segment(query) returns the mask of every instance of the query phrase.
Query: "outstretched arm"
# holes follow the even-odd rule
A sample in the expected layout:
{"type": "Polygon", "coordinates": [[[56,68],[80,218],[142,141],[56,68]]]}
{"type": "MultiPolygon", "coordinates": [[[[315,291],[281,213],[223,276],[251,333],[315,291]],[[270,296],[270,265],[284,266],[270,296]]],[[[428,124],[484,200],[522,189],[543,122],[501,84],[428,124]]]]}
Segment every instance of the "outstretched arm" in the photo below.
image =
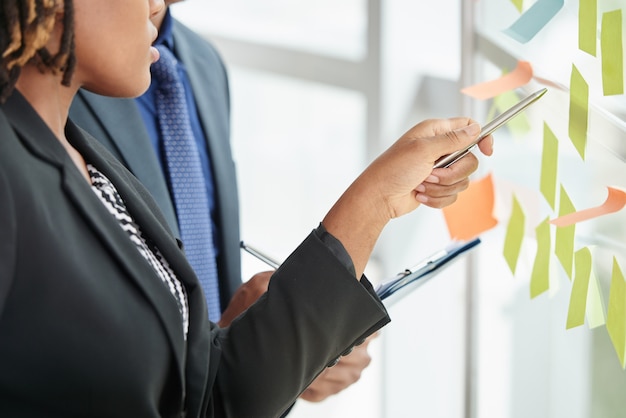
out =
{"type": "MultiPolygon", "coordinates": [[[[419,206],[424,195],[420,186],[433,188],[433,176],[437,178],[445,170],[460,170],[459,162],[446,169],[433,170],[434,163],[441,157],[460,149],[474,140],[480,132],[480,126],[468,118],[427,120],[413,127],[372,163],[350,186],[328,213],[322,222],[328,232],[341,242],[352,259],[356,272],[356,277],[360,278],[378,237],[389,220],[403,215],[414,210],[419,206]]],[[[480,144],[481,151],[491,154],[491,137],[486,137],[480,144]]],[[[450,198],[444,198],[430,202],[437,205],[446,203],[450,198]]]]}

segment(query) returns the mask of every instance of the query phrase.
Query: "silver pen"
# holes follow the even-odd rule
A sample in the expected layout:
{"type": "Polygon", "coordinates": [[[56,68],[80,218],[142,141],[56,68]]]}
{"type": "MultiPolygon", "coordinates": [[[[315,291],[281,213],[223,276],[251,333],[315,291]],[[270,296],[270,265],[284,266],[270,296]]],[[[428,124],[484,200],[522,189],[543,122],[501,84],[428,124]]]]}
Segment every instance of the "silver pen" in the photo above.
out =
{"type": "Polygon", "coordinates": [[[541,97],[546,93],[547,89],[544,88],[535,92],[519,102],[482,127],[481,132],[477,139],[468,146],[463,149],[443,157],[436,161],[434,168],[448,167],[466,155],[476,146],[478,142],[492,133],[541,97]]]}
{"type": "Polygon", "coordinates": [[[242,249],[255,257],[261,261],[262,261],[271,267],[275,269],[279,268],[281,263],[268,256],[257,249],[251,246],[244,243],[242,240],[240,243],[241,250],[242,249]]]}

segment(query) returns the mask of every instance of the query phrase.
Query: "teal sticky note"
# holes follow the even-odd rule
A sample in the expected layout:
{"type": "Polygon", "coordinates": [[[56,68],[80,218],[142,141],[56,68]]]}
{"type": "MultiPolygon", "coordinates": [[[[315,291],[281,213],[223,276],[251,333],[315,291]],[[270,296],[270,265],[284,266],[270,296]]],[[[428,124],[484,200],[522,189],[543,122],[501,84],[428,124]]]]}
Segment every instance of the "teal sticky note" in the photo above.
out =
{"type": "Polygon", "coordinates": [[[565,0],[538,0],[508,28],[504,30],[504,33],[521,43],[525,43],[532,39],[556,14],[563,6],[565,0]]]}

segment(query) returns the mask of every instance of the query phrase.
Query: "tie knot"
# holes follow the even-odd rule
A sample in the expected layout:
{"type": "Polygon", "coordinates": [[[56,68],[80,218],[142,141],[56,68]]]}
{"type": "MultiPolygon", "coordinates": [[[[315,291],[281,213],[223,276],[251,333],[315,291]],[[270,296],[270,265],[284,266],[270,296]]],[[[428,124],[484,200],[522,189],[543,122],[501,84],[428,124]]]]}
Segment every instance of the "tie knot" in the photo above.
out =
{"type": "Polygon", "coordinates": [[[152,64],[151,68],[152,74],[162,88],[167,88],[180,81],[179,80],[177,65],[178,62],[171,50],[164,45],[160,44],[155,46],[159,52],[160,56],[159,60],[152,64]]]}

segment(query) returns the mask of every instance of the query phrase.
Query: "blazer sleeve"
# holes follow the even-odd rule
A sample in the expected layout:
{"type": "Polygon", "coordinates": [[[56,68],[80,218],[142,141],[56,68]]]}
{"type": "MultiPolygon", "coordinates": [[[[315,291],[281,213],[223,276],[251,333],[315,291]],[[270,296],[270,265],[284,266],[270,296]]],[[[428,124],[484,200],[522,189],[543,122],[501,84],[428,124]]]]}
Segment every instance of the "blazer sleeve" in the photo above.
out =
{"type": "Polygon", "coordinates": [[[0,316],[1,318],[14,275],[14,270],[16,241],[15,218],[14,213],[15,209],[6,174],[0,166],[0,229],[1,233],[0,240],[0,316]]]}
{"type": "Polygon", "coordinates": [[[334,365],[340,356],[349,353],[354,346],[389,322],[387,312],[365,277],[359,282],[323,242],[314,231],[305,240],[280,267],[271,279],[268,292],[243,315],[237,318],[214,343],[221,347],[221,360],[213,392],[214,402],[223,408],[225,416],[241,417],[254,416],[276,416],[276,411],[286,411],[302,392],[324,368],[334,365]]]}

